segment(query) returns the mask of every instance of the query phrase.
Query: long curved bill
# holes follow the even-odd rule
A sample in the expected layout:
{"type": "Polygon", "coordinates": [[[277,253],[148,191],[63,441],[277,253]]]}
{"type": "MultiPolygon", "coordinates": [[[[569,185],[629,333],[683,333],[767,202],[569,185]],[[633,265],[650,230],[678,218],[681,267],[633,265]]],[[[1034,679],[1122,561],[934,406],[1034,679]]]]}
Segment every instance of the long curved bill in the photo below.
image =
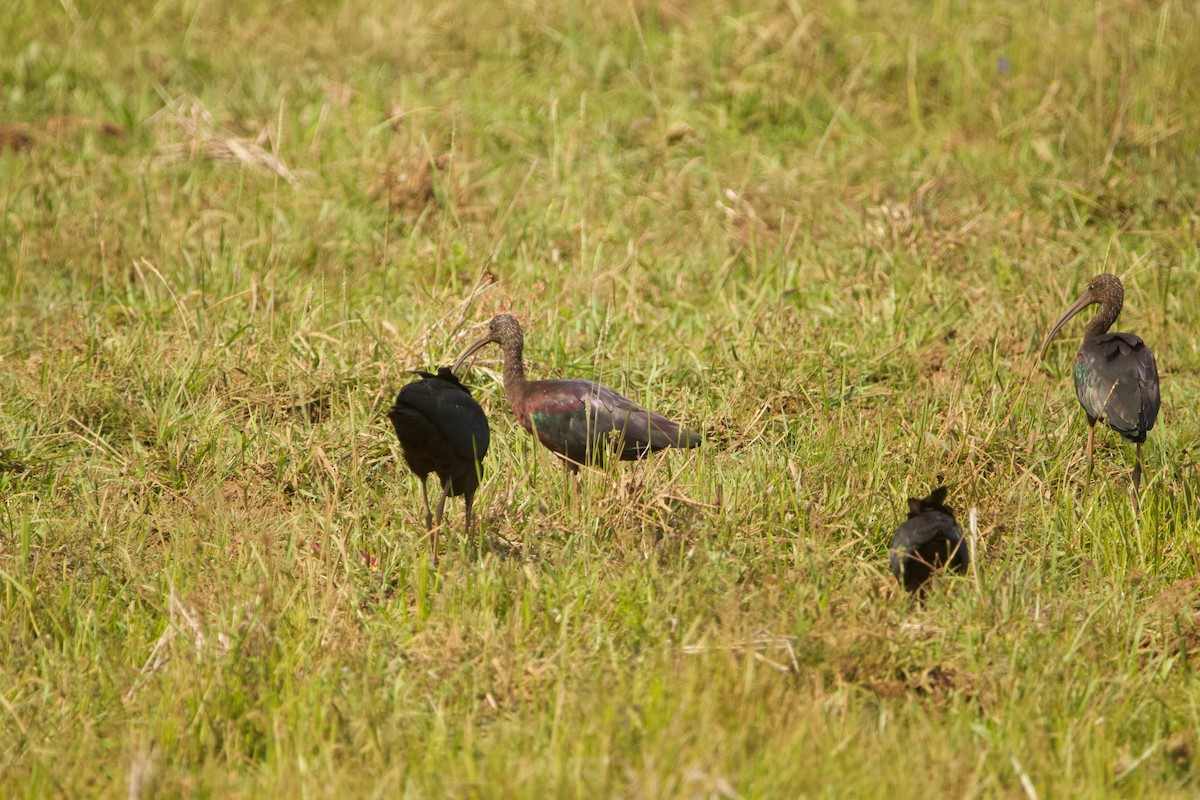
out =
{"type": "Polygon", "coordinates": [[[451,369],[452,372],[457,373],[462,363],[479,350],[492,342],[490,335],[485,335],[467,348],[454,363],[451,369]]]}
{"type": "Polygon", "coordinates": [[[1050,343],[1062,327],[1071,319],[1086,307],[1096,302],[1090,291],[1084,293],[1058,320],[1054,325],[1047,336],[1042,346],[1039,359],[1044,358],[1050,343]]]}

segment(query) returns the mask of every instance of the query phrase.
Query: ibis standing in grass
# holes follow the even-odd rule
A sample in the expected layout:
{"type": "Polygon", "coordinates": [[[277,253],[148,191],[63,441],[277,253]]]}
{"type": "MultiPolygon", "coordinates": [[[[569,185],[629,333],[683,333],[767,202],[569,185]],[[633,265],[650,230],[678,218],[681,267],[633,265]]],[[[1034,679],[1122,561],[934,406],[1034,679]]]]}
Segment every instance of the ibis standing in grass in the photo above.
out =
{"type": "Polygon", "coordinates": [[[468,358],[486,345],[494,343],[501,347],[503,362],[503,386],[507,401],[520,424],[563,461],[569,471],[577,473],[580,465],[599,466],[607,459],[632,460],[669,447],[693,448],[701,444],[701,437],[662,415],[641,407],[612,389],[587,380],[527,380],[523,360],[523,332],[517,319],[509,314],[501,314],[490,320],[487,333],[467,349],[453,366],[455,371],[468,358]]]}
{"type": "Polygon", "coordinates": [[[426,527],[433,530],[432,541],[433,563],[437,561],[439,532],[447,496],[463,496],[465,505],[465,530],[469,536],[472,522],[472,502],[483,473],[483,460],[490,443],[489,425],[483,410],[451,370],[441,367],[436,375],[426,372],[416,372],[420,379],[403,387],[388,414],[400,442],[405,462],[421,481],[426,513],[426,527]],[[435,522],[430,507],[426,483],[431,472],[439,477],[442,487],[435,522]]]}
{"type": "Polygon", "coordinates": [[[935,488],[926,498],[909,498],[909,516],[895,531],[891,545],[889,563],[894,574],[908,592],[923,598],[929,580],[937,570],[945,567],[964,575],[969,568],[971,554],[962,529],[945,501],[948,491],[946,487],[935,488]]]}
{"type": "Polygon", "coordinates": [[[1135,505],[1142,471],[1142,446],[1155,423],[1160,405],[1159,378],[1153,353],[1143,340],[1134,334],[1108,331],[1117,320],[1123,306],[1124,292],[1120,278],[1111,274],[1101,274],[1091,280],[1086,290],[1052,327],[1043,344],[1039,358],[1044,358],[1051,340],[1066,323],[1088,305],[1098,304],[1100,309],[1087,325],[1083,341],[1078,351],[1074,368],[1075,393],[1088,418],[1087,457],[1087,480],[1089,484],[1092,469],[1095,424],[1100,419],[1127,441],[1136,445],[1135,464],[1132,475],[1135,505]]]}

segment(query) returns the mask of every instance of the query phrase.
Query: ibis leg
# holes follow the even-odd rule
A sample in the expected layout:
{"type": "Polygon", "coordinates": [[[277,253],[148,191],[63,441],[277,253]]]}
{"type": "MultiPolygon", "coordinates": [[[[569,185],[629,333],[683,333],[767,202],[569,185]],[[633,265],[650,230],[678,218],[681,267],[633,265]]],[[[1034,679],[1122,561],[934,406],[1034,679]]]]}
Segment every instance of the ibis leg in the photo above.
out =
{"type": "Polygon", "coordinates": [[[438,552],[439,536],[447,497],[451,487],[447,482],[443,487],[437,508],[431,543],[432,549],[432,563],[436,566],[438,559],[438,552]]]}
{"type": "Polygon", "coordinates": [[[1095,424],[1097,420],[1089,415],[1088,418],[1088,430],[1086,450],[1087,450],[1087,467],[1083,499],[1085,504],[1090,492],[1090,484],[1093,466],[1095,424]]]}
{"type": "Polygon", "coordinates": [[[1141,444],[1139,440],[1138,446],[1133,459],[1133,496],[1135,500],[1138,499],[1138,489],[1141,485],[1141,444]]]}
{"type": "Polygon", "coordinates": [[[437,508],[435,519],[435,526],[440,527],[441,525],[447,498],[451,487],[447,485],[443,487],[437,508]]]}
{"type": "Polygon", "coordinates": [[[440,528],[442,521],[445,507],[449,493],[452,489],[451,485],[447,483],[443,487],[437,508],[435,519],[435,526],[440,528]]]}
{"type": "Polygon", "coordinates": [[[427,490],[427,479],[423,479],[421,483],[423,499],[426,511],[425,520],[427,530],[432,528],[432,517],[427,490]]]}
{"type": "Polygon", "coordinates": [[[569,460],[564,457],[562,463],[572,485],[574,495],[578,497],[580,490],[579,465],[574,462],[569,460]]]}
{"type": "Polygon", "coordinates": [[[1088,416],[1089,423],[1087,443],[1087,480],[1090,483],[1094,460],[1094,438],[1096,418],[1088,416]]]}

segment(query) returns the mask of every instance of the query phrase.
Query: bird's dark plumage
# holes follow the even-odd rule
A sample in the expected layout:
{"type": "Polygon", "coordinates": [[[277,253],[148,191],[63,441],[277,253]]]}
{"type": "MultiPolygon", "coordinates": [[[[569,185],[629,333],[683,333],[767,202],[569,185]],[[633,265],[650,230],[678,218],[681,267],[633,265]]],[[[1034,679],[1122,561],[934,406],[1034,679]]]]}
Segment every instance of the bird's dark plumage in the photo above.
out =
{"type": "MultiPolygon", "coordinates": [[[[436,375],[426,372],[415,372],[421,378],[403,387],[388,414],[400,442],[405,462],[421,481],[426,507],[426,525],[432,528],[433,520],[428,501],[426,482],[429,473],[435,473],[443,486],[437,513],[437,524],[441,522],[446,496],[465,496],[466,529],[470,529],[473,498],[483,473],[482,461],[490,445],[490,432],[486,415],[467,389],[449,369],[441,367],[436,375]]],[[[433,547],[436,560],[437,546],[435,532],[433,547]]]]}
{"type": "Polygon", "coordinates": [[[1144,442],[1155,423],[1160,404],[1160,392],[1156,365],[1153,353],[1138,336],[1127,333],[1107,333],[1085,339],[1078,352],[1074,372],[1074,380],[1077,398],[1090,418],[1101,420],[1130,443],[1144,442]]]}
{"type": "Polygon", "coordinates": [[[694,447],[700,443],[700,437],[660,414],[643,408],[608,387],[584,380],[547,380],[530,384],[531,390],[525,394],[519,419],[524,427],[532,431],[545,446],[575,463],[595,465],[611,455],[620,460],[633,460],[669,447],[694,447]]]}
{"type": "Polygon", "coordinates": [[[1101,308],[1088,324],[1076,358],[1074,376],[1076,395],[1088,418],[1087,458],[1089,480],[1093,461],[1094,426],[1097,421],[1102,421],[1126,440],[1136,445],[1135,465],[1132,478],[1136,506],[1141,472],[1141,447],[1155,423],[1160,405],[1159,379],[1154,354],[1139,336],[1128,333],[1108,332],[1123,309],[1124,287],[1117,276],[1103,273],[1091,279],[1085,292],[1056,322],[1043,343],[1040,357],[1044,357],[1053,338],[1066,323],[1086,307],[1097,303],[1101,308]]]}
{"type": "Polygon", "coordinates": [[[456,362],[455,369],[480,348],[491,343],[500,344],[503,355],[503,380],[506,397],[518,421],[544,445],[562,458],[571,470],[577,470],[580,464],[597,466],[612,456],[620,460],[633,460],[669,447],[693,448],[701,444],[701,437],[662,415],[644,408],[608,387],[587,380],[553,380],[527,381],[523,361],[523,333],[517,320],[509,314],[501,314],[490,320],[487,334],[469,347],[456,362]]]}
{"type": "Polygon", "coordinates": [[[926,583],[937,569],[944,567],[965,575],[970,563],[969,548],[952,510],[944,504],[947,493],[947,487],[938,487],[926,498],[909,498],[909,517],[895,531],[892,541],[889,560],[892,571],[909,593],[924,593],[926,583]]]}

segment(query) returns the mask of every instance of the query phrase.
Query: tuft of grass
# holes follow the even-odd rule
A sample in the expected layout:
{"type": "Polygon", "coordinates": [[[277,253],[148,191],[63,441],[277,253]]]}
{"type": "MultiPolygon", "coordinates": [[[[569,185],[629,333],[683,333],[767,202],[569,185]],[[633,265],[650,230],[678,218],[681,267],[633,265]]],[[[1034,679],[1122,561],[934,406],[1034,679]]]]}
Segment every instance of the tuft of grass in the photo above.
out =
{"type": "Polygon", "coordinates": [[[530,3],[228,3],[17,3],[0,21],[0,292],[0,795],[421,796],[1195,796],[1200,638],[1198,467],[1200,357],[1198,177],[1200,14],[1187,3],[774,3],[530,3]],[[532,376],[592,377],[706,432],[705,447],[584,475],[579,491],[506,410],[494,353],[465,376],[491,417],[493,432],[475,542],[461,537],[461,506],[452,502],[440,569],[430,569],[420,496],[383,414],[410,370],[449,362],[494,312],[522,315],[532,376]],[[1141,516],[1129,498],[1130,448],[1100,431],[1092,490],[1083,494],[1085,424],[1069,384],[1076,325],[1041,364],[1036,352],[1048,324],[1098,271],[1123,275],[1127,302],[1119,327],[1140,333],[1158,354],[1164,408],[1149,441],[1141,516]],[[905,501],[944,481],[962,518],[974,507],[979,521],[978,579],[945,579],[924,607],[911,606],[887,572],[886,547],[905,501]]]}

